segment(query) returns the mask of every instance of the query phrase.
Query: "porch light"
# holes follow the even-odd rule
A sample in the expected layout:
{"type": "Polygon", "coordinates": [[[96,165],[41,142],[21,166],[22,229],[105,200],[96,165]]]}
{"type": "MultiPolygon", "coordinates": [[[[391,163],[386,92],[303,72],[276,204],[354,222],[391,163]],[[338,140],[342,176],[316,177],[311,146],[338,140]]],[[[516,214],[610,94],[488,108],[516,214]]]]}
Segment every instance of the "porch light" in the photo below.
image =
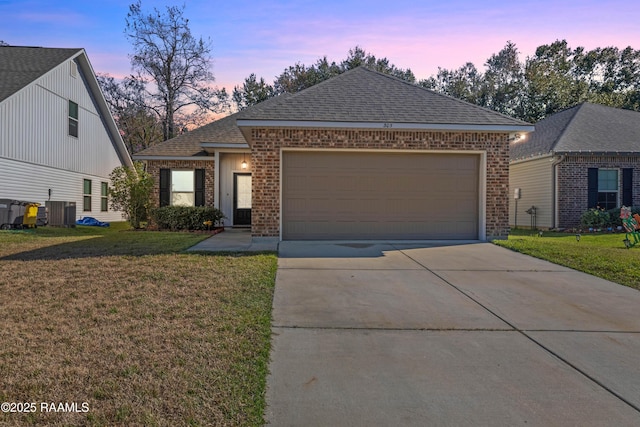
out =
{"type": "Polygon", "coordinates": [[[245,154],[243,154],[243,162],[241,164],[241,168],[243,169],[247,169],[248,165],[245,159],[245,154]]]}

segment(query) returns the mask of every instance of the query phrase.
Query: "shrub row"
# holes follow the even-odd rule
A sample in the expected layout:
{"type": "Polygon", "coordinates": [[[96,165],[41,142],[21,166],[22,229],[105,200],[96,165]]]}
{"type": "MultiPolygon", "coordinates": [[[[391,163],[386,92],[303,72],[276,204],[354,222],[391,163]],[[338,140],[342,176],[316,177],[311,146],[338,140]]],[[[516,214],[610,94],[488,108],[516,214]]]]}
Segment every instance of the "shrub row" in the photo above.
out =
{"type": "MultiPolygon", "coordinates": [[[[608,210],[592,208],[582,214],[581,221],[582,226],[593,228],[608,228],[610,227],[615,228],[622,225],[622,221],[620,217],[620,208],[616,208],[608,210]]],[[[640,214],[640,206],[631,207],[632,214],[640,214]]]]}
{"type": "Polygon", "coordinates": [[[166,206],[152,209],[150,215],[153,222],[160,230],[167,229],[174,231],[179,230],[207,230],[219,225],[221,220],[225,218],[224,214],[218,209],[211,207],[166,206]],[[211,221],[211,226],[205,223],[211,221]]]}

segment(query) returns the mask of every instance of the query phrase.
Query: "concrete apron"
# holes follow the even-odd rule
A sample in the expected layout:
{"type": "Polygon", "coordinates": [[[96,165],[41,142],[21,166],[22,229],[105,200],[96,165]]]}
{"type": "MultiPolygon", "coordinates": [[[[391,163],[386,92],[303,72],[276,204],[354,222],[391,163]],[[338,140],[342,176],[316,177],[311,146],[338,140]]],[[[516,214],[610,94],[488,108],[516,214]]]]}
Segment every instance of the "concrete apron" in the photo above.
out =
{"type": "Polygon", "coordinates": [[[273,310],[273,334],[270,372],[267,383],[267,423],[277,426],[495,425],[640,425],[640,371],[637,360],[640,353],[640,292],[486,243],[446,245],[411,243],[281,242],[273,310]]]}

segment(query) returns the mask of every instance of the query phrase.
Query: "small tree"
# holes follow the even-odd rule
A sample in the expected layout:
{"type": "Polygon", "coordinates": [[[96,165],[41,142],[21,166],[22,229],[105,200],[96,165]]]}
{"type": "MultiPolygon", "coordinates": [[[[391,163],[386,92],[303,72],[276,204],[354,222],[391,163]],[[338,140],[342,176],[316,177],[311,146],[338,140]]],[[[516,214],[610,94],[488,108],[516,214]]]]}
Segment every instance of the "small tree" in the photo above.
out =
{"type": "Polygon", "coordinates": [[[109,193],[112,209],[122,211],[125,216],[133,228],[140,228],[141,221],[147,221],[150,204],[151,194],[154,182],[152,177],[144,169],[144,164],[141,162],[135,162],[133,167],[120,166],[116,168],[111,172],[110,177],[111,184],[109,189],[109,193]]]}

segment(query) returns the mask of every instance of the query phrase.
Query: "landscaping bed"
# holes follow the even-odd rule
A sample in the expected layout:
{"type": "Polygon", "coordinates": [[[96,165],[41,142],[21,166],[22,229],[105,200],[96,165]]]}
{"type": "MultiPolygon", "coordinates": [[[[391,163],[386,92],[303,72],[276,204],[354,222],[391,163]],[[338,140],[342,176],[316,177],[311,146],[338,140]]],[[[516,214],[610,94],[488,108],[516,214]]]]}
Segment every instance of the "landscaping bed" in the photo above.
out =
{"type": "Polygon", "coordinates": [[[263,425],[264,398],[270,339],[271,306],[277,261],[276,254],[218,254],[184,253],[185,249],[209,236],[205,234],[158,232],[129,233],[118,223],[108,228],[80,227],[72,229],[41,228],[23,232],[0,232],[0,317],[3,323],[0,333],[0,402],[36,403],[35,411],[16,413],[0,413],[0,425],[81,425],[100,426],[123,425],[230,425],[263,425]],[[68,404],[73,411],[50,411],[51,406],[41,407],[43,403],[68,404]]]}

